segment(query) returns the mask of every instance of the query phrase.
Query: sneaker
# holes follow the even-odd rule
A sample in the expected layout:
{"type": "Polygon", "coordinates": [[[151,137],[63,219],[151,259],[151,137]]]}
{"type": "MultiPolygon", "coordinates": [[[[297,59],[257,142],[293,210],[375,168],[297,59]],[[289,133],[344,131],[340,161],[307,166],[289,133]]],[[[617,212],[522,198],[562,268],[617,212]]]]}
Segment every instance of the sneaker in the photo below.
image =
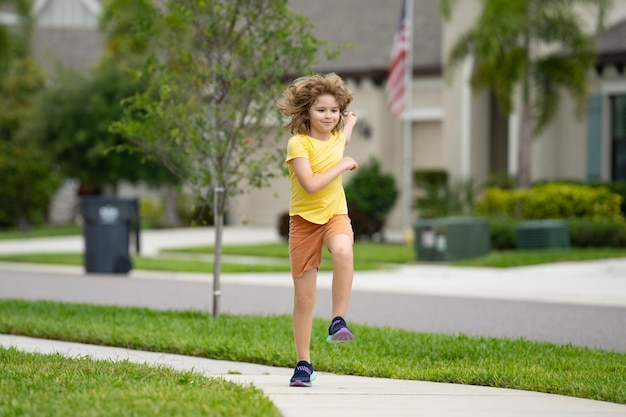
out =
{"type": "Polygon", "coordinates": [[[311,364],[305,361],[299,361],[296,366],[292,377],[290,381],[290,386],[297,387],[312,387],[312,381],[316,378],[316,374],[311,364]]]}
{"type": "Polygon", "coordinates": [[[345,343],[354,340],[354,336],[348,327],[345,321],[342,317],[338,316],[333,319],[329,328],[329,334],[326,340],[329,343],[345,343]]]}

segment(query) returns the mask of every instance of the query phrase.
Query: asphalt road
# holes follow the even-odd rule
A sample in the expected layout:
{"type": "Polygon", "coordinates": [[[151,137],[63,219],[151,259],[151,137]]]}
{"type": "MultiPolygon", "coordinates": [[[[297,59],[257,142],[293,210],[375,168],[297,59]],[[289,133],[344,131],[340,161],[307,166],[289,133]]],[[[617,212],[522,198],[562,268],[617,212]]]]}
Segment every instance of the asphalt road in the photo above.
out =
{"type": "MultiPolygon", "coordinates": [[[[566,303],[540,302],[457,296],[447,296],[354,290],[348,317],[349,321],[379,326],[387,326],[416,331],[498,337],[519,338],[626,352],[626,307],[566,303]]],[[[38,299],[145,307],[163,309],[212,311],[212,285],[209,281],[154,278],[131,278],[117,275],[83,274],[3,269],[0,264],[0,298],[38,299]]],[[[230,283],[223,278],[221,287],[220,312],[232,314],[291,314],[292,290],[289,285],[270,285],[266,283],[230,283]]],[[[330,315],[330,290],[320,287],[315,315],[325,319],[330,315]]]]}

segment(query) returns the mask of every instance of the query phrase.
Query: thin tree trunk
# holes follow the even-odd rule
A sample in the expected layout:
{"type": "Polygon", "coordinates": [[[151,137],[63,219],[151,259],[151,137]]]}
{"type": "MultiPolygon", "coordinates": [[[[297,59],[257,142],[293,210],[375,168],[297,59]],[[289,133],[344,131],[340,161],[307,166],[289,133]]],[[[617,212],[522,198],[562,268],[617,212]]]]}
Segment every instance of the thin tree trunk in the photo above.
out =
{"type": "Polygon", "coordinates": [[[214,192],[214,205],[213,203],[215,236],[214,255],[213,280],[213,316],[218,318],[220,311],[220,298],[221,294],[220,279],[221,265],[222,245],[224,210],[224,206],[223,202],[224,194],[224,188],[220,187],[215,187],[214,192]]]}

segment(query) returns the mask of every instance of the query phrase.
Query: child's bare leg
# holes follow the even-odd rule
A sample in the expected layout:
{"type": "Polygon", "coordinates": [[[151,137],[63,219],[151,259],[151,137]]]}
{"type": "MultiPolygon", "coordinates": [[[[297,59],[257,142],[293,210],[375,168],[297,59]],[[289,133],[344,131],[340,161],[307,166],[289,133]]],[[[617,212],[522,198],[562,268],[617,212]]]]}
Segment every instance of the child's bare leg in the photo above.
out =
{"type": "Polygon", "coordinates": [[[294,339],[296,348],[297,360],[311,362],[310,355],[310,346],[313,316],[313,312],[316,300],[316,287],[317,269],[311,269],[304,272],[302,276],[298,278],[294,278],[294,296],[293,325],[294,339]]]}
{"type": "Polygon", "coordinates": [[[333,269],[332,296],[332,318],[339,316],[344,317],[347,312],[351,294],[354,273],[353,256],[353,243],[352,238],[347,235],[341,234],[333,237],[328,244],[328,248],[332,255],[333,269]]]}

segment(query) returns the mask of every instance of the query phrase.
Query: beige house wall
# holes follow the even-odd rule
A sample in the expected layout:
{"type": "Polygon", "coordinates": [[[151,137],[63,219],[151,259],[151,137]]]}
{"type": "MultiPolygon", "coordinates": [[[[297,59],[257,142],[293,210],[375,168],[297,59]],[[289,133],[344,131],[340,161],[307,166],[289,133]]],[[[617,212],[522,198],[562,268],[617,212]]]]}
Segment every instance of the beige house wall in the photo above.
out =
{"type": "MultiPolygon", "coordinates": [[[[560,179],[586,180],[587,174],[587,121],[585,113],[581,117],[577,117],[575,105],[569,93],[562,92],[557,114],[549,125],[535,140],[533,147],[532,181],[560,179]]],[[[598,94],[602,95],[603,118],[601,175],[603,180],[610,180],[610,132],[609,95],[613,93],[626,94],[626,80],[623,75],[618,73],[614,66],[607,66],[600,77],[592,71],[589,76],[589,86],[591,94],[598,94]]],[[[611,10],[607,15],[605,25],[607,27],[626,18],[626,1],[615,1],[611,10]]],[[[595,21],[594,8],[589,6],[584,14],[589,29],[592,30],[595,21]]]]}

